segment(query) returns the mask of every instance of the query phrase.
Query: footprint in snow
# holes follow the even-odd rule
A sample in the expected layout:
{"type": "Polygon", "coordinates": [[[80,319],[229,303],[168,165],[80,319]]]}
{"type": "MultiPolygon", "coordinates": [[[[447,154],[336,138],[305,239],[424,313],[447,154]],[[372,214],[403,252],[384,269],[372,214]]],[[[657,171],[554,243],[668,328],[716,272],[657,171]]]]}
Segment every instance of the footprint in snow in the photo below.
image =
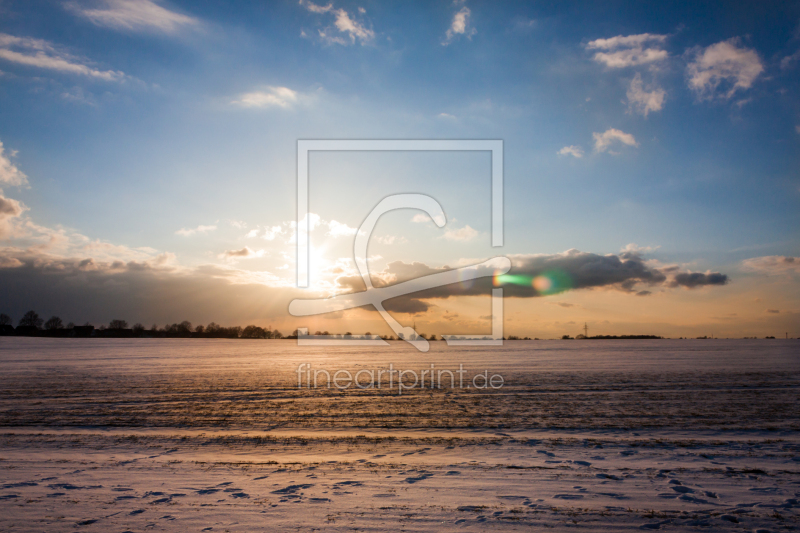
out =
{"type": "Polygon", "coordinates": [[[429,478],[433,476],[433,474],[428,473],[424,473],[420,475],[413,477],[409,477],[404,480],[408,483],[413,484],[422,481],[429,478]]]}
{"type": "Polygon", "coordinates": [[[16,483],[10,483],[0,486],[1,490],[2,489],[16,488],[21,487],[38,486],[38,483],[34,482],[18,482],[16,483]]]}
{"type": "Polygon", "coordinates": [[[294,494],[300,491],[300,490],[307,489],[313,486],[312,484],[299,484],[295,485],[290,485],[284,488],[272,491],[272,493],[277,494],[294,494]]]}

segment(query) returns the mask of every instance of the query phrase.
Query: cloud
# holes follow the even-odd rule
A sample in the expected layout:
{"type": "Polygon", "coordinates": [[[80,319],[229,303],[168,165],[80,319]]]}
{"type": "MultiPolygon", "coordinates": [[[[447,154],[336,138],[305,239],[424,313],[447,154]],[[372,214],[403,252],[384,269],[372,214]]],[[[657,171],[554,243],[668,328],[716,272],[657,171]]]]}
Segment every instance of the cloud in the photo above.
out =
{"type": "Polygon", "coordinates": [[[464,6],[454,14],[450,27],[446,32],[445,37],[441,44],[445,46],[449,45],[455,38],[462,35],[470,39],[477,33],[476,29],[470,26],[471,11],[468,7],[464,6]]]}
{"type": "Polygon", "coordinates": [[[24,207],[17,201],[13,199],[7,198],[0,194],[0,219],[5,218],[17,217],[23,213],[24,207]]]}
{"type": "Polygon", "coordinates": [[[765,69],[756,51],[740,46],[739,38],[732,38],[696,51],[694,59],[687,66],[688,83],[690,88],[694,90],[699,99],[713,99],[717,95],[717,90],[721,84],[728,89],[718,96],[730,99],[737,91],[749,89],[765,69]]]}
{"type": "Polygon", "coordinates": [[[231,103],[242,107],[253,108],[262,108],[277,107],[286,108],[290,107],[298,101],[298,93],[295,91],[286,87],[269,86],[263,91],[258,91],[242,94],[237,100],[233,100],[231,103]]]}
{"type": "Polygon", "coordinates": [[[780,65],[781,69],[787,69],[792,68],[794,64],[800,60],[800,49],[798,51],[788,56],[784,57],[781,61],[780,65]]]}
{"type": "MultiPolygon", "coordinates": [[[[4,147],[2,142],[0,142],[0,184],[15,186],[24,186],[28,185],[27,176],[12,163],[4,153],[4,147]]],[[[11,151],[10,155],[13,157],[15,152],[11,151]]]]}
{"type": "Polygon", "coordinates": [[[780,312],[780,310],[776,309],[767,309],[766,308],[765,313],[772,314],[779,314],[780,312]]]}
{"type": "Polygon", "coordinates": [[[764,256],[744,260],[742,263],[744,270],[768,274],[780,274],[791,273],[800,274],[800,257],[784,256],[764,256]]]}
{"type": "Polygon", "coordinates": [[[641,76],[638,72],[631,82],[630,87],[626,93],[628,100],[629,112],[635,112],[642,115],[646,118],[649,112],[659,112],[663,107],[664,101],[666,93],[663,89],[658,87],[652,88],[652,91],[646,91],[643,87],[641,76]]]}
{"type": "Polygon", "coordinates": [[[102,71],[79,62],[79,59],[56,49],[54,45],[44,40],[25,37],[18,37],[0,32],[0,58],[19,64],[29,66],[85,76],[106,81],[123,81],[126,77],[122,71],[102,71]]]}
{"type": "Polygon", "coordinates": [[[247,259],[261,257],[265,255],[265,250],[254,251],[246,246],[239,250],[228,250],[218,255],[218,257],[227,261],[235,261],[241,259],[247,259]]]}
{"type": "Polygon", "coordinates": [[[66,7],[78,15],[86,18],[96,25],[117,29],[139,31],[158,31],[166,33],[173,33],[182,27],[198,25],[199,21],[192,17],[171,11],[150,0],[102,0],[104,7],[93,9],[85,8],[75,2],[66,3],[66,7]]]}
{"type": "Polygon", "coordinates": [[[258,237],[261,232],[261,238],[265,240],[272,241],[279,235],[286,233],[281,226],[273,226],[271,227],[267,227],[263,229],[263,233],[261,228],[255,228],[247,233],[244,237],[248,238],[258,237]]]}
{"type": "MultiPolygon", "coordinates": [[[[705,285],[721,285],[727,283],[728,276],[718,273],[705,273],[677,272],[673,269],[661,269],[648,263],[641,255],[635,252],[601,255],[572,249],[559,254],[517,254],[508,256],[512,263],[509,275],[498,279],[504,290],[504,297],[520,298],[539,297],[576,289],[614,289],[632,294],[645,295],[642,286],[671,288],[682,287],[693,289],[705,285]]],[[[372,273],[373,284],[377,287],[386,286],[428,275],[449,270],[449,266],[433,267],[420,262],[408,263],[396,261],[389,263],[382,271],[372,273]]],[[[487,276],[468,283],[458,283],[417,293],[408,297],[419,300],[448,298],[452,296],[490,295],[493,284],[494,268],[482,267],[481,273],[487,276]]],[[[336,281],[339,292],[356,292],[364,290],[363,281],[359,275],[341,275],[336,281]]]]}
{"type": "Polygon", "coordinates": [[[613,143],[618,142],[630,146],[639,147],[633,135],[626,133],[614,128],[611,128],[602,133],[593,132],[594,146],[594,150],[597,152],[605,152],[613,143]]]}
{"type": "Polygon", "coordinates": [[[604,50],[596,52],[593,58],[596,62],[602,63],[609,68],[622,68],[653,63],[667,59],[668,53],[659,47],[666,39],[667,35],[645,34],[625,36],[620,35],[615,37],[590,41],[585,48],[589,50],[604,50]]]}
{"type": "Polygon", "coordinates": [[[728,283],[729,279],[727,275],[716,272],[698,273],[700,272],[682,272],[675,275],[669,286],[676,287],[694,288],[711,285],[724,285],[728,283]]]}
{"type": "Polygon", "coordinates": [[[10,219],[19,217],[27,208],[18,201],[10,198],[6,198],[0,190],[0,239],[4,239],[11,235],[10,219]]]}
{"type": "MultiPolygon", "coordinates": [[[[330,14],[334,16],[333,26],[329,26],[318,31],[320,38],[325,42],[329,44],[338,44],[343,45],[354,44],[358,42],[363,45],[372,42],[375,36],[374,31],[366,27],[365,24],[351,17],[349,13],[343,9],[336,9],[331,2],[323,6],[314,3],[307,0],[300,0],[299,4],[305,8],[310,12],[316,14],[330,14]],[[335,31],[339,33],[332,33],[335,31]]],[[[364,15],[367,11],[359,7],[359,14],[364,15]]]]}
{"type": "Polygon", "coordinates": [[[213,225],[200,225],[195,228],[183,228],[175,232],[177,235],[186,236],[188,237],[197,233],[206,233],[217,230],[217,226],[213,225]]]}
{"type": "Polygon", "coordinates": [[[332,220],[327,224],[329,229],[326,235],[334,237],[347,236],[355,235],[358,231],[357,228],[353,228],[346,225],[335,220],[332,220]]]}
{"type": "Polygon", "coordinates": [[[561,149],[557,153],[560,155],[570,155],[576,158],[582,158],[584,154],[583,149],[579,146],[569,145],[571,146],[566,146],[561,149]]]}
{"type": "Polygon", "coordinates": [[[472,228],[468,225],[465,225],[463,228],[447,230],[442,237],[449,240],[465,242],[473,239],[478,235],[478,231],[472,228]]]}

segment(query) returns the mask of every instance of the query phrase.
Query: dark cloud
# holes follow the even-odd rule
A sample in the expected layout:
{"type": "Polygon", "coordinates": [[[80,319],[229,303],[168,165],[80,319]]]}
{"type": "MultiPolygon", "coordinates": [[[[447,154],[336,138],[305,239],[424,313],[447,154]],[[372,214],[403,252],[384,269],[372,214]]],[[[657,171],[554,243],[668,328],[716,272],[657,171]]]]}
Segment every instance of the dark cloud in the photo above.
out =
{"type": "Polygon", "coordinates": [[[676,287],[680,286],[688,288],[694,288],[711,285],[724,285],[728,283],[729,279],[727,275],[716,272],[710,273],[688,272],[683,272],[675,275],[669,286],[676,287]]]}
{"type": "Polygon", "coordinates": [[[766,309],[765,312],[771,314],[779,314],[780,312],[780,310],[776,309],[766,309]]]}
{"type": "Polygon", "coordinates": [[[433,306],[421,300],[405,296],[384,301],[383,306],[387,311],[395,313],[403,313],[415,315],[423,313],[433,306]]]}
{"type": "Polygon", "coordinates": [[[288,301],[298,295],[296,289],[270,286],[242,279],[242,272],[211,265],[194,269],[182,269],[171,265],[167,254],[148,261],[117,261],[105,262],[90,258],[71,259],[29,254],[13,254],[0,248],[0,267],[7,265],[14,268],[0,268],[0,311],[17,319],[30,308],[45,316],[58,315],[66,322],[103,324],[113,317],[120,317],[131,323],[139,321],[149,325],[154,322],[160,325],[187,320],[196,323],[215,321],[224,325],[234,325],[287,316],[288,301]]]}
{"type": "MultiPolygon", "coordinates": [[[[642,288],[659,286],[695,288],[707,285],[723,285],[728,282],[728,276],[720,273],[701,273],[681,272],[677,266],[658,267],[648,264],[638,251],[625,251],[619,254],[601,255],[572,249],[559,254],[511,255],[512,267],[508,276],[501,279],[505,297],[523,298],[543,296],[573,289],[609,288],[646,296],[653,292],[642,288]],[[540,276],[547,279],[551,286],[537,289],[534,281],[540,276]]],[[[432,267],[420,262],[406,263],[399,260],[388,264],[383,271],[373,274],[373,283],[377,288],[452,269],[448,266],[432,267]]],[[[492,269],[488,267],[481,267],[484,277],[471,282],[459,283],[427,290],[413,295],[413,299],[420,300],[457,296],[488,295],[493,286],[492,269]]],[[[361,276],[343,276],[336,280],[340,288],[350,292],[359,292],[365,290],[361,276]]],[[[574,304],[557,304],[566,307],[574,304]]]]}

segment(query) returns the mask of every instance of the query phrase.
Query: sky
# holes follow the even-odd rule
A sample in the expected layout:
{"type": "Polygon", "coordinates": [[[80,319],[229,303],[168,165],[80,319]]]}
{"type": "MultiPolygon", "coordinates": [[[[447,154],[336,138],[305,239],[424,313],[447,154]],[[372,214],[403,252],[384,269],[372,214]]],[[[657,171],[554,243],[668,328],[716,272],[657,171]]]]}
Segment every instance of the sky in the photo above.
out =
{"type": "MultiPolygon", "coordinates": [[[[287,310],[292,299],[329,297],[364,290],[353,257],[354,236],[367,215],[386,195],[424,193],[438,200],[448,219],[441,229],[420,211],[400,210],[383,215],[369,239],[369,267],[376,287],[505,256],[512,260],[511,277],[493,280],[504,289],[505,334],[546,338],[579,334],[586,322],[592,334],[650,334],[668,336],[800,336],[800,3],[634,2],[313,2],[309,1],[233,2],[130,0],[0,1],[0,310],[17,322],[28,309],[69,322],[103,324],[115,318],[148,325],[181,322],[270,326],[286,334],[298,327],[341,333],[392,333],[373,308],[358,308],[317,317],[292,317],[287,310]],[[311,287],[296,287],[296,159],[298,139],[502,139],[504,182],[504,246],[491,247],[491,158],[488,152],[312,152],[309,158],[311,287]]],[[[492,271],[482,279],[386,301],[387,309],[402,323],[436,335],[490,332],[492,271]]]]}

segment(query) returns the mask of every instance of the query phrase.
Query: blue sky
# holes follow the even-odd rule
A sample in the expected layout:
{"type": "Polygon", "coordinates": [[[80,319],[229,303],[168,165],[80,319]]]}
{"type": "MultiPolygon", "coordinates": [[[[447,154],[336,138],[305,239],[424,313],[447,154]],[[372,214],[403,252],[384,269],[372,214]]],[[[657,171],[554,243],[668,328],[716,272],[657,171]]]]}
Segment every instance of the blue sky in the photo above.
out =
{"type": "MultiPolygon", "coordinates": [[[[394,213],[382,221],[371,247],[374,268],[392,280],[392,261],[417,262],[436,267],[497,255],[561,254],[571,249],[606,257],[636,242],[639,260],[667,277],[650,298],[615,300],[628,290],[615,279],[555,297],[613,302],[614,312],[601,304],[575,303],[585,314],[544,319],[524,326],[545,335],[573,319],[607,317],[609,330],[638,329],[639,324],[618,306],[674,309],[643,320],[667,334],[694,333],[687,320],[732,332],[745,327],[758,334],[799,324],[798,262],[788,260],[800,255],[800,4],[637,3],[341,2],[152,2],[148,0],[99,0],[90,2],[0,2],[0,140],[3,144],[3,202],[0,284],[30,287],[28,292],[12,291],[8,313],[14,316],[35,305],[45,314],[70,314],[69,298],[48,297],[63,282],[42,281],[42,258],[70,269],[91,258],[106,282],[125,285],[131,266],[111,268],[114,262],[146,264],[159,280],[191,277],[201,286],[227,280],[281,294],[272,307],[239,313],[233,303],[217,306],[227,319],[292,325],[284,306],[292,294],[296,139],[306,138],[487,138],[504,140],[506,180],[506,245],[501,251],[489,247],[486,155],[322,155],[312,161],[312,209],[323,221],[311,241],[321,249],[317,275],[329,293],[344,285],[336,277],[351,273],[352,232],[380,197],[393,192],[425,192],[439,198],[450,220],[444,230],[411,221],[412,213],[394,213]],[[683,272],[726,274],[726,283],[675,287],[672,266],[683,272]]],[[[173,320],[152,310],[162,304],[121,307],[117,300],[78,311],[76,320],[106,321],[106,312],[127,313],[133,321],[173,320]]],[[[211,302],[202,307],[184,305],[194,322],[215,320],[211,302]]],[[[541,307],[543,298],[520,298],[512,305],[541,307]]],[[[464,314],[459,328],[478,327],[478,317],[464,314]]],[[[368,324],[368,314],[353,311],[353,326],[368,324]]],[[[221,284],[205,301],[218,303],[226,288],[221,284]]],[[[431,298],[428,312],[443,305],[431,298]]],[[[430,323],[448,326],[440,315],[430,323]]]]}

